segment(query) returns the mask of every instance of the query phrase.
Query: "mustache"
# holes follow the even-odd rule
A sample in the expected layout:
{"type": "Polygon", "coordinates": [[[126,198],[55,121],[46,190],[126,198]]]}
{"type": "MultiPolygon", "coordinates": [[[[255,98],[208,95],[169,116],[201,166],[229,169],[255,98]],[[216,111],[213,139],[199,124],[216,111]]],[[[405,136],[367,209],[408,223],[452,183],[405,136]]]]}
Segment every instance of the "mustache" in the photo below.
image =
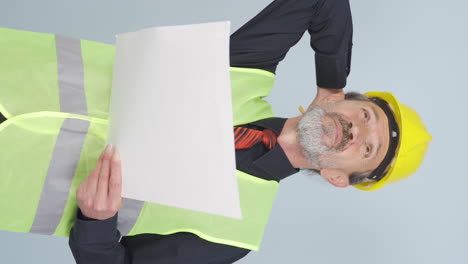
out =
{"type": "Polygon", "coordinates": [[[340,114],[332,112],[333,113],[328,113],[328,114],[337,118],[341,125],[343,129],[342,133],[343,135],[342,139],[340,143],[335,149],[339,151],[343,150],[348,143],[352,137],[352,134],[350,133],[351,123],[348,123],[340,114]]]}

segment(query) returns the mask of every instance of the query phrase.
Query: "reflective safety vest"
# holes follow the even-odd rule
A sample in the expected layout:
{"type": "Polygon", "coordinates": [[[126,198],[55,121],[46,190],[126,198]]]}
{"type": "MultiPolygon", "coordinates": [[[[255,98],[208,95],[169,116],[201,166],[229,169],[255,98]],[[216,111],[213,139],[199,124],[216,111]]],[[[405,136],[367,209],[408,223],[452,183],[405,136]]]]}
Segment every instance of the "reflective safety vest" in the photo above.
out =
{"type": "MultiPolygon", "coordinates": [[[[107,134],[113,65],[115,47],[110,45],[56,35],[4,29],[0,29],[0,111],[8,119],[0,125],[0,230],[5,230],[67,237],[75,221],[77,212],[76,191],[79,186],[93,170],[101,153],[105,147],[107,134]]],[[[243,219],[240,220],[125,198],[118,214],[117,228],[123,236],[151,233],[164,235],[180,232],[191,232],[206,240],[253,250],[258,250],[278,186],[277,181],[268,181],[237,170],[240,201],[243,219]]],[[[261,99],[269,94],[274,82],[274,74],[263,70],[231,67],[231,79],[234,126],[274,116],[270,104],[261,99]]]]}

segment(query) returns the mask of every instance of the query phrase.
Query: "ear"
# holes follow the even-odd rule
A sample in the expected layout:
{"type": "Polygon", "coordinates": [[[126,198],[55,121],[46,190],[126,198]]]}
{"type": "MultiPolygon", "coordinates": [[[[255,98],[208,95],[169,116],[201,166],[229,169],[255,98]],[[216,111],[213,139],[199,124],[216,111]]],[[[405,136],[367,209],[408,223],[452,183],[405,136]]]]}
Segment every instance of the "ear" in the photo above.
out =
{"type": "Polygon", "coordinates": [[[321,169],[320,172],[321,176],[325,178],[328,182],[336,187],[344,188],[349,186],[349,175],[346,173],[340,170],[336,169],[321,169]]]}

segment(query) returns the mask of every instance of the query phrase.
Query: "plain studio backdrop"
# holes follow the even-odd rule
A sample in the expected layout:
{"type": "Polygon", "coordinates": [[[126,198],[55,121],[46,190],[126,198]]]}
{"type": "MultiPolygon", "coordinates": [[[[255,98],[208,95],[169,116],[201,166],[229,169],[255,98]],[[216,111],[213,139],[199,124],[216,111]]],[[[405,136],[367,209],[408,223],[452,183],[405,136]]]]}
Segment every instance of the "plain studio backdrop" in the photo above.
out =
{"type": "MultiPolygon", "coordinates": [[[[299,173],[282,181],[259,252],[252,252],[237,263],[323,263],[327,264],[350,263],[368,264],[443,263],[459,264],[468,263],[468,205],[467,139],[466,83],[468,54],[467,19],[468,2],[460,0],[437,1],[433,0],[415,0],[375,1],[353,0],[351,4],[354,28],[354,40],[351,71],[345,91],[387,90],[395,94],[401,101],[410,105],[419,112],[433,137],[424,162],[416,174],[406,181],[389,186],[376,192],[363,192],[353,188],[340,189],[329,186],[317,177],[312,177],[299,173]]],[[[56,33],[111,44],[115,43],[114,34],[155,26],[176,25],[230,20],[232,33],[272,1],[266,0],[206,0],[192,1],[172,0],[134,1],[110,0],[52,1],[0,0],[0,26],[10,28],[48,33],[56,33]]],[[[276,115],[282,117],[299,116],[298,105],[308,106],[316,92],[313,52],[309,45],[309,36],[306,32],[301,41],[292,49],[278,68],[275,86],[267,100],[271,102],[276,115]]],[[[0,231],[1,263],[75,263],[66,238],[0,231]]]]}

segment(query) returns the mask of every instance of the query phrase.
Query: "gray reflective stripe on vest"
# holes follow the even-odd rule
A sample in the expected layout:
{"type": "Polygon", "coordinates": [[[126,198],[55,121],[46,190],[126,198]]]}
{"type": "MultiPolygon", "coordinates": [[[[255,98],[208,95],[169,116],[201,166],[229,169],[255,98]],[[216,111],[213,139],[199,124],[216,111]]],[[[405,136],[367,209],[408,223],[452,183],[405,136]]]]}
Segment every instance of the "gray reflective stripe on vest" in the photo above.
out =
{"type": "Polygon", "coordinates": [[[48,170],[33,224],[30,230],[31,233],[38,233],[48,235],[52,235],[60,222],[68,197],[69,191],[81,153],[82,147],[88,131],[89,125],[88,121],[77,119],[65,119],[59,133],[48,170]]]}
{"type": "Polygon", "coordinates": [[[84,91],[84,78],[83,59],[81,56],[81,43],[79,39],[70,38],[58,35],[55,35],[55,45],[57,53],[58,77],[58,81],[60,96],[60,111],[62,112],[85,115],[88,115],[88,108],[86,104],[86,95],[84,91]]]}
{"type": "Polygon", "coordinates": [[[76,39],[58,35],[55,35],[58,70],[58,81],[60,97],[60,108],[61,112],[73,113],[76,114],[87,115],[88,113],[87,109],[86,96],[84,89],[84,71],[81,53],[81,44],[80,39],[76,39]]]}
{"type": "Polygon", "coordinates": [[[136,222],[144,205],[144,201],[127,198],[124,198],[122,206],[118,213],[117,224],[118,229],[123,237],[129,233],[136,222]]]}
{"type": "MultiPolygon", "coordinates": [[[[90,123],[85,120],[66,118],[63,123],[57,138],[36,213],[30,232],[48,235],[53,235],[61,220],[67,201],[71,184],[81,155],[83,145],[87,136],[90,123]]],[[[87,109],[86,96],[84,88],[84,71],[81,53],[81,44],[80,40],[56,35],[56,48],[58,64],[58,78],[61,112],[87,115],[87,109]]],[[[122,234],[127,234],[135,224],[145,201],[124,198],[123,204],[118,216],[118,228],[122,234]]]]}

